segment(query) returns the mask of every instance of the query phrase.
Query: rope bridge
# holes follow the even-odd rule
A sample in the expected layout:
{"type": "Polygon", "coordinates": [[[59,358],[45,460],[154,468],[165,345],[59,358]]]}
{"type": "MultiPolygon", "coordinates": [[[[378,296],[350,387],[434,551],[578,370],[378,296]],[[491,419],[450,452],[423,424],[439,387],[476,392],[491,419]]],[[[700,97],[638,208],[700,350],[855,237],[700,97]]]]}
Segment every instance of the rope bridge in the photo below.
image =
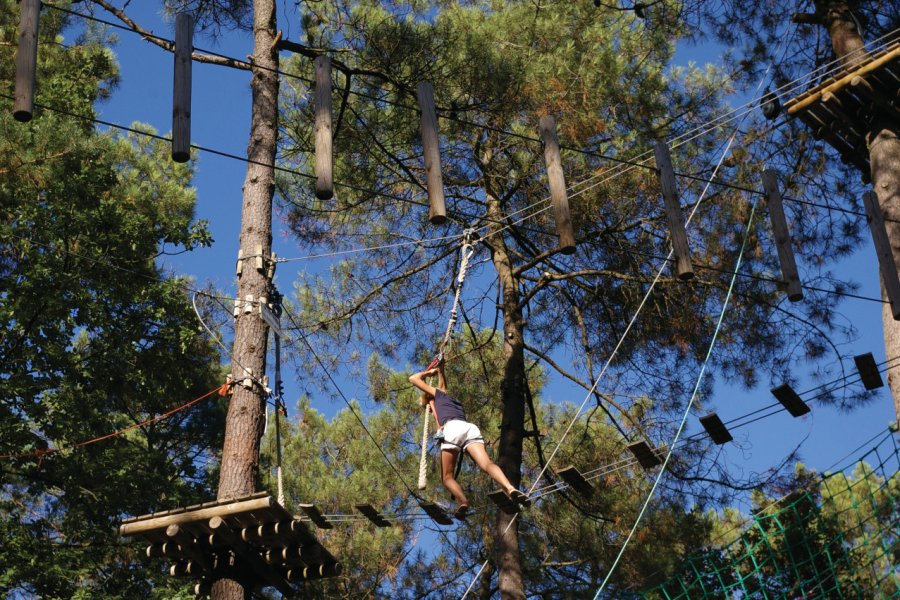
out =
{"type": "Polygon", "coordinates": [[[844,469],[820,475],[808,489],[792,493],[755,512],[733,541],[721,547],[710,549],[685,559],[676,574],[660,585],[637,596],[647,600],[713,598],[778,599],[813,598],[900,598],[900,459],[896,429],[892,429],[873,447],[844,469]]]}

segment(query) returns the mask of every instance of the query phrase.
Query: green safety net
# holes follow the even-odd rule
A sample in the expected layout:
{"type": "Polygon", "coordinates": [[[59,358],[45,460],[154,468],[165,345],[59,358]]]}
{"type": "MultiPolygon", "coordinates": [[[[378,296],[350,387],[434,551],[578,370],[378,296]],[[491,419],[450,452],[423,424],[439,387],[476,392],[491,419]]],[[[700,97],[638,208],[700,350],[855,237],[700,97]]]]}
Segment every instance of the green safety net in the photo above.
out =
{"type": "Polygon", "coordinates": [[[873,447],[841,470],[824,474],[806,490],[795,492],[757,511],[738,529],[722,536],[730,541],[684,560],[676,574],[657,587],[642,593],[640,597],[648,600],[710,598],[757,599],[806,599],[810,598],[851,599],[900,598],[900,464],[896,432],[889,431],[873,447]]]}

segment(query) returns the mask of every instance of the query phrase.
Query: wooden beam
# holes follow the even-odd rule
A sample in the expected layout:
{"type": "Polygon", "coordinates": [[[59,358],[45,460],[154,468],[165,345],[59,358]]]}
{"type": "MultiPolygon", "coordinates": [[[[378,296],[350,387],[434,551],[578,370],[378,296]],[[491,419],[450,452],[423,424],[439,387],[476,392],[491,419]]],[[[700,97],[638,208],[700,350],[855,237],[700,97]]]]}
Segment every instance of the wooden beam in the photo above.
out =
{"type": "Polygon", "coordinates": [[[865,78],[860,76],[854,76],[850,83],[854,90],[861,96],[872,102],[889,117],[900,121],[900,107],[892,103],[890,99],[882,94],[881,89],[874,86],[865,78]]]}
{"type": "Polygon", "coordinates": [[[645,441],[641,440],[632,443],[627,446],[643,468],[648,469],[654,468],[662,463],[662,461],[655,450],[650,447],[645,441]]]}
{"type": "Polygon", "coordinates": [[[290,585],[274,570],[264,561],[257,551],[249,547],[232,531],[224,520],[218,516],[214,516],[209,521],[209,527],[214,533],[221,534],[233,551],[244,561],[248,564],[259,577],[269,585],[276,587],[282,594],[290,596],[295,592],[290,585]]]}
{"type": "Polygon", "coordinates": [[[172,145],[171,154],[172,160],[182,163],[190,160],[191,126],[192,61],[193,47],[192,43],[193,19],[188,13],[179,13],[176,17],[176,29],[174,59],[172,145]]]}
{"type": "Polygon", "coordinates": [[[333,160],[332,137],[332,101],[331,58],[323,55],[316,58],[314,62],[315,68],[315,151],[316,197],[323,200],[327,200],[333,198],[333,160]]]}
{"type": "Polygon", "coordinates": [[[392,524],[388,521],[369,504],[357,504],[355,505],[358,510],[378,527],[390,527],[392,524]]]}
{"type": "Polygon", "coordinates": [[[180,545],[180,549],[183,554],[206,570],[211,570],[211,560],[198,545],[197,541],[192,534],[184,530],[182,526],[175,524],[168,526],[166,530],[166,536],[180,545]]]}
{"type": "Polygon", "coordinates": [[[871,352],[860,355],[854,357],[856,367],[866,390],[873,390],[884,386],[884,383],[873,356],[871,352]]]}
{"type": "Polygon", "coordinates": [[[772,389],[771,392],[775,397],[787,410],[793,417],[798,417],[810,412],[810,408],[788,384],[782,384],[782,385],[772,389]]]}
{"type": "Polygon", "coordinates": [[[429,214],[430,222],[434,225],[442,224],[447,221],[441,171],[438,129],[432,84],[428,82],[420,82],[417,87],[417,95],[421,113],[421,139],[423,148],[426,176],[426,183],[430,209],[429,214]]]}
{"type": "Polygon", "coordinates": [[[569,466],[556,472],[558,476],[564,480],[568,485],[585,497],[591,497],[594,493],[594,488],[584,477],[575,466],[569,466]]]}
{"type": "Polygon", "coordinates": [[[561,253],[569,255],[574,254],[576,250],[576,244],[571,221],[564,174],[562,167],[560,149],[554,116],[544,114],[539,121],[539,130],[541,139],[544,146],[544,153],[551,196],[551,201],[561,253]]]}
{"type": "Polygon", "coordinates": [[[131,536],[158,529],[164,529],[173,524],[181,524],[205,521],[217,516],[226,517],[269,508],[277,504],[269,495],[263,497],[237,501],[220,504],[187,512],[177,512],[156,517],[132,519],[120,526],[119,533],[123,536],[131,536]]]}
{"type": "Polygon", "coordinates": [[[678,197],[675,177],[670,155],[666,141],[657,141],[654,146],[658,174],[660,181],[665,204],[671,240],[676,262],[676,274],[679,279],[688,280],[694,276],[680,202],[678,197]]]}
{"type": "Polygon", "coordinates": [[[790,233],[784,213],[781,193],[779,189],[776,170],[766,169],[763,173],[763,183],[767,198],[767,202],[779,261],[781,265],[783,281],[785,282],[788,299],[793,302],[802,300],[803,294],[791,242],[790,233]]]}
{"type": "Polygon", "coordinates": [[[33,115],[39,23],[39,19],[41,4],[40,0],[21,0],[18,45],[16,57],[16,68],[13,116],[16,120],[23,122],[31,121],[33,115]]]}
{"type": "Polygon", "coordinates": [[[733,438],[718,415],[714,412],[712,412],[698,419],[714,443],[720,445],[733,441],[733,438]]]}
{"type": "Polygon", "coordinates": [[[882,280],[887,297],[890,302],[892,315],[894,320],[900,320],[900,279],[891,248],[890,242],[877,196],[874,192],[867,192],[862,195],[874,244],[879,263],[882,280]]]}
{"type": "Polygon", "coordinates": [[[441,525],[452,525],[453,521],[442,508],[433,502],[426,502],[420,501],[419,504],[422,509],[436,522],[441,525]]]}
{"type": "Polygon", "coordinates": [[[322,514],[314,504],[299,504],[299,508],[305,513],[318,528],[325,529],[330,529],[334,527],[322,514]]]}

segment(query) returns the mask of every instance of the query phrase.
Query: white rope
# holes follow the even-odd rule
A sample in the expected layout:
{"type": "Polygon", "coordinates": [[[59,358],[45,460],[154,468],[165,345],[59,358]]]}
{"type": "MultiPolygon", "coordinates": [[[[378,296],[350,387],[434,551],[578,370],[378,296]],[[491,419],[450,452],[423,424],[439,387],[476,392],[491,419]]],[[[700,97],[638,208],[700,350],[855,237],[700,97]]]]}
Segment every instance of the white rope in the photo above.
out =
{"type": "Polygon", "coordinates": [[[429,428],[429,421],[430,405],[426,404],[424,412],[422,441],[421,446],[421,454],[419,470],[418,489],[421,490],[425,490],[427,486],[427,447],[429,428]]]}

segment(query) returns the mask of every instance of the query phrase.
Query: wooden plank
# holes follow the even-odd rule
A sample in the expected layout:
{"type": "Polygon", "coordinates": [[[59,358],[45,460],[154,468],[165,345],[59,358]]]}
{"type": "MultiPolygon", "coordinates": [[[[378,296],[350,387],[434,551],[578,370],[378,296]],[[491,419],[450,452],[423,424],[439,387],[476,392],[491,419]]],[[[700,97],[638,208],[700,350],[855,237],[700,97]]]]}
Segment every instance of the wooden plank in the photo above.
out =
{"type": "Polygon", "coordinates": [[[867,192],[862,195],[871,231],[885,291],[890,302],[892,315],[894,320],[900,320],[900,279],[898,275],[897,268],[891,248],[890,242],[877,196],[874,192],[867,192]]]}
{"type": "Polygon", "coordinates": [[[269,585],[275,586],[283,595],[291,595],[295,592],[290,585],[273,569],[264,561],[256,550],[249,547],[230,529],[222,518],[214,515],[209,521],[209,526],[216,534],[221,534],[233,551],[254,570],[256,574],[269,585]]]}
{"type": "Polygon", "coordinates": [[[441,171],[438,130],[432,85],[428,82],[420,82],[417,87],[417,95],[421,113],[421,138],[424,156],[426,176],[426,186],[429,199],[429,220],[434,225],[442,224],[447,221],[441,171]]]}
{"type": "Polygon", "coordinates": [[[766,169],[763,173],[763,184],[767,196],[769,212],[778,256],[782,271],[783,281],[785,282],[788,299],[793,302],[802,300],[803,294],[791,241],[790,233],[784,212],[781,194],[779,188],[776,170],[766,169]]]}
{"type": "Polygon", "coordinates": [[[214,517],[225,517],[270,507],[276,502],[270,496],[266,496],[247,500],[241,500],[207,507],[188,512],[177,512],[156,517],[144,518],[128,523],[123,523],[119,529],[120,535],[131,536],[158,529],[164,529],[173,524],[182,524],[208,520],[214,517]]]}
{"type": "Polygon", "coordinates": [[[515,504],[503,490],[496,490],[489,493],[488,498],[494,502],[502,511],[508,514],[514,514],[520,511],[517,504],[515,504]]]}
{"type": "Polygon", "coordinates": [[[670,154],[666,142],[662,141],[657,141],[654,146],[657,169],[665,204],[671,241],[676,261],[676,274],[679,279],[688,280],[694,276],[680,202],[677,193],[677,188],[670,154]]]}
{"type": "Polygon", "coordinates": [[[190,160],[192,72],[192,48],[193,18],[187,13],[179,13],[176,17],[176,28],[174,58],[173,98],[173,117],[171,157],[173,161],[182,163],[190,160]]]}
{"type": "Polygon", "coordinates": [[[593,487],[578,470],[575,466],[569,466],[556,472],[558,476],[562,479],[571,487],[585,497],[591,497],[595,491],[593,487]]]}
{"type": "Polygon", "coordinates": [[[544,153],[551,196],[551,200],[561,252],[570,255],[576,252],[576,244],[570,214],[565,181],[555,120],[551,115],[543,115],[539,121],[539,128],[540,136],[544,146],[544,153]]]}
{"type": "Polygon", "coordinates": [[[859,374],[866,390],[873,390],[884,386],[884,382],[879,371],[872,352],[863,354],[854,357],[854,361],[859,374]]]}
{"type": "Polygon", "coordinates": [[[358,510],[378,527],[388,527],[392,525],[369,504],[356,504],[357,511],[358,510]]]}
{"type": "Polygon", "coordinates": [[[318,528],[325,529],[330,529],[334,527],[322,514],[314,504],[299,504],[299,508],[303,511],[318,528]]]}
{"type": "Polygon", "coordinates": [[[453,521],[442,508],[433,502],[426,502],[420,501],[419,504],[422,509],[436,522],[441,525],[452,525],[453,521]]]}
{"type": "Polygon", "coordinates": [[[632,453],[644,469],[650,469],[659,465],[663,462],[662,461],[655,450],[650,447],[646,442],[641,440],[630,444],[627,447],[632,453]]]}
{"type": "Polygon", "coordinates": [[[782,384],[782,385],[772,389],[771,392],[776,398],[787,410],[793,417],[798,417],[810,412],[810,408],[799,396],[792,388],[789,384],[782,384]]]}
{"type": "Polygon", "coordinates": [[[332,131],[332,101],[331,58],[323,55],[316,58],[314,62],[315,72],[315,164],[316,183],[315,192],[317,198],[327,200],[333,198],[333,164],[332,131]]]}
{"type": "Polygon", "coordinates": [[[18,45],[16,57],[16,67],[14,101],[13,115],[16,120],[23,122],[31,121],[33,115],[39,23],[40,8],[41,4],[40,0],[21,0],[18,45]]]}
{"type": "Polygon", "coordinates": [[[733,438],[720,418],[715,412],[712,412],[698,419],[701,424],[714,443],[720,445],[733,441],[733,438]]]}

